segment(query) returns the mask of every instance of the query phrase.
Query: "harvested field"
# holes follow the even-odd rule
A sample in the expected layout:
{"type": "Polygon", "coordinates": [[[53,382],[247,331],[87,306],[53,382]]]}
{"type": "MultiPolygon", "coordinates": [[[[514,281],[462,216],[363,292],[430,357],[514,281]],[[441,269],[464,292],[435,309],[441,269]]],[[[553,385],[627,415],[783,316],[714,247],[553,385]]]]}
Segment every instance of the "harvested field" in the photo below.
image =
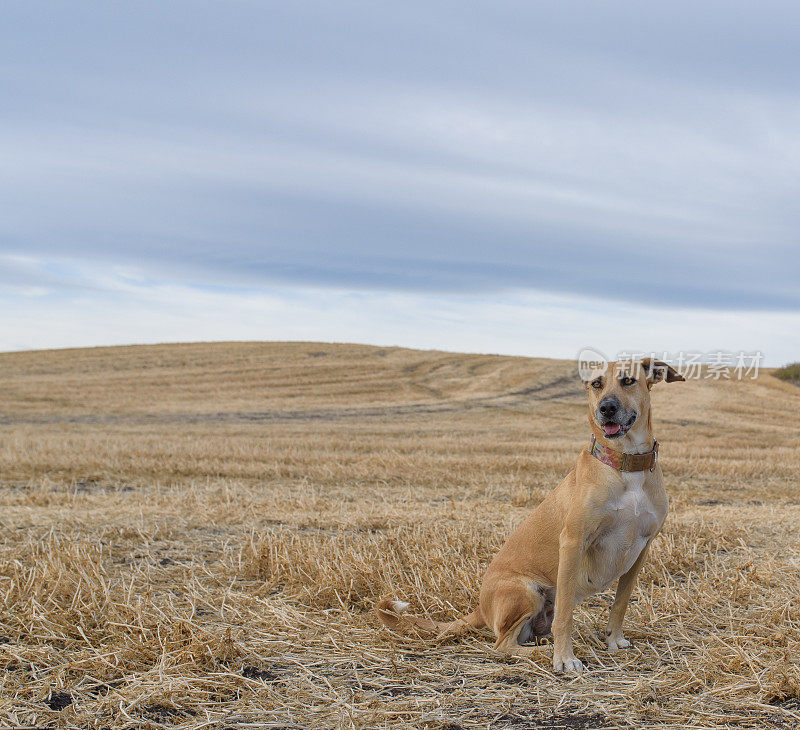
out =
{"type": "Polygon", "coordinates": [[[485,634],[441,642],[391,634],[369,613],[374,600],[391,595],[408,599],[416,610],[443,620],[473,608],[485,564],[509,531],[564,475],[587,440],[586,407],[573,362],[314,343],[222,343],[8,353],[0,355],[4,384],[0,406],[0,601],[0,660],[3,664],[0,725],[117,728],[529,728],[684,727],[788,728],[800,726],[800,389],[765,372],[754,381],[696,380],[654,388],[654,422],[672,509],[664,530],[656,540],[625,621],[632,648],[610,655],[599,636],[613,595],[604,593],[578,608],[576,653],[590,671],[576,679],[552,674],[550,645],[531,660],[499,658],[485,634]]]}

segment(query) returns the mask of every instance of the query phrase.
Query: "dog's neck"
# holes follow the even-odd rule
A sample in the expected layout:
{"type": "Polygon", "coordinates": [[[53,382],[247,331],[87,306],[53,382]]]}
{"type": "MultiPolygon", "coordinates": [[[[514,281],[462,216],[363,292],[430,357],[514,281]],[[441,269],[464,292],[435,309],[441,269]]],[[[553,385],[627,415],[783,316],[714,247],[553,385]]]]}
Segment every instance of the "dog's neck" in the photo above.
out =
{"type": "Polygon", "coordinates": [[[592,432],[599,443],[615,451],[623,453],[641,454],[653,451],[655,440],[648,425],[649,419],[639,419],[624,436],[614,439],[607,439],[590,414],[589,421],[592,432]]]}

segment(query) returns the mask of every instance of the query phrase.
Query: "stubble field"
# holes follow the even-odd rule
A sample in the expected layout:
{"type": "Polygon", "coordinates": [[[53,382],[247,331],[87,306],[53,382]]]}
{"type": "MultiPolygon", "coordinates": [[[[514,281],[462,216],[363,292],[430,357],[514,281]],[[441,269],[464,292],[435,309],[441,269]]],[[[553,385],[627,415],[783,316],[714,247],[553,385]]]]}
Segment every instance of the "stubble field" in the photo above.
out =
{"type": "Polygon", "coordinates": [[[411,728],[796,727],[800,722],[800,388],[766,374],[744,381],[693,380],[654,388],[654,423],[672,509],[662,534],[656,539],[626,619],[630,649],[610,655],[600,636],[613,595],[601,594],[578,609],[576,654],[589,668],[579,679],[552,675],[550,645],[529,660],[497,657],[487,634],[440,642],[396,635],[379,625],[369,610],[379,597],[400,596],[433,618],[448,619],[475,606],[482,571],[511,528],[562,478],[587,440],[586,405],[572,362],[313,343],[220,343],[0,354],[3,382],[0,400],[0,678],[0,725],[96,728],[411,728]]]}

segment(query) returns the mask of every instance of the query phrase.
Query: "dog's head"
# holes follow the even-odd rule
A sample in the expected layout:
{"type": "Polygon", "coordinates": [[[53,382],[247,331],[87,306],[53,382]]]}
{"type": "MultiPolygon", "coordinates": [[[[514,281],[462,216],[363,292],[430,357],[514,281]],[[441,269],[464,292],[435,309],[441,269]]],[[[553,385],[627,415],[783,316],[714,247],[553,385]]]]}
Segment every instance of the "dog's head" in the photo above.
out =
{"type": "Polygon", "coordinates": [[[608,363],[605,369],[583,374],[583,380],[589,396],[590,420],[593,431],[602,438],[613,440],[624,438],[633,427],[644,428],[644,433],[650,436],[650,390],[655,383],[683,381],[683,377],[671,366],[661,361],[649,358],[639,361],[625,361],[608,363]]]}

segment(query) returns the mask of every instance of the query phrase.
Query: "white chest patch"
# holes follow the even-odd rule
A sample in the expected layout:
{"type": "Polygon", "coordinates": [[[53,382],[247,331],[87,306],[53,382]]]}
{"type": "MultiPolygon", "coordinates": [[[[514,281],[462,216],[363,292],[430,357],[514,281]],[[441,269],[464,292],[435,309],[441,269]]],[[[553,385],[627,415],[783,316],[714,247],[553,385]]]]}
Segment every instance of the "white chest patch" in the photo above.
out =
{"type": "Polygon", "coordinates": [[[620,474],[626,487],[620,494],[610,498],[604,506],[606,514],[601,527],[592,538],[584,554],[581,569],[585,589],[579,592],[579,600],[598,591],[605,590],[632,567],[644,547],[656,533],[665,518],[665,508],[656,506],[644,490],[645,472],[631,472],[620,474]]]}

